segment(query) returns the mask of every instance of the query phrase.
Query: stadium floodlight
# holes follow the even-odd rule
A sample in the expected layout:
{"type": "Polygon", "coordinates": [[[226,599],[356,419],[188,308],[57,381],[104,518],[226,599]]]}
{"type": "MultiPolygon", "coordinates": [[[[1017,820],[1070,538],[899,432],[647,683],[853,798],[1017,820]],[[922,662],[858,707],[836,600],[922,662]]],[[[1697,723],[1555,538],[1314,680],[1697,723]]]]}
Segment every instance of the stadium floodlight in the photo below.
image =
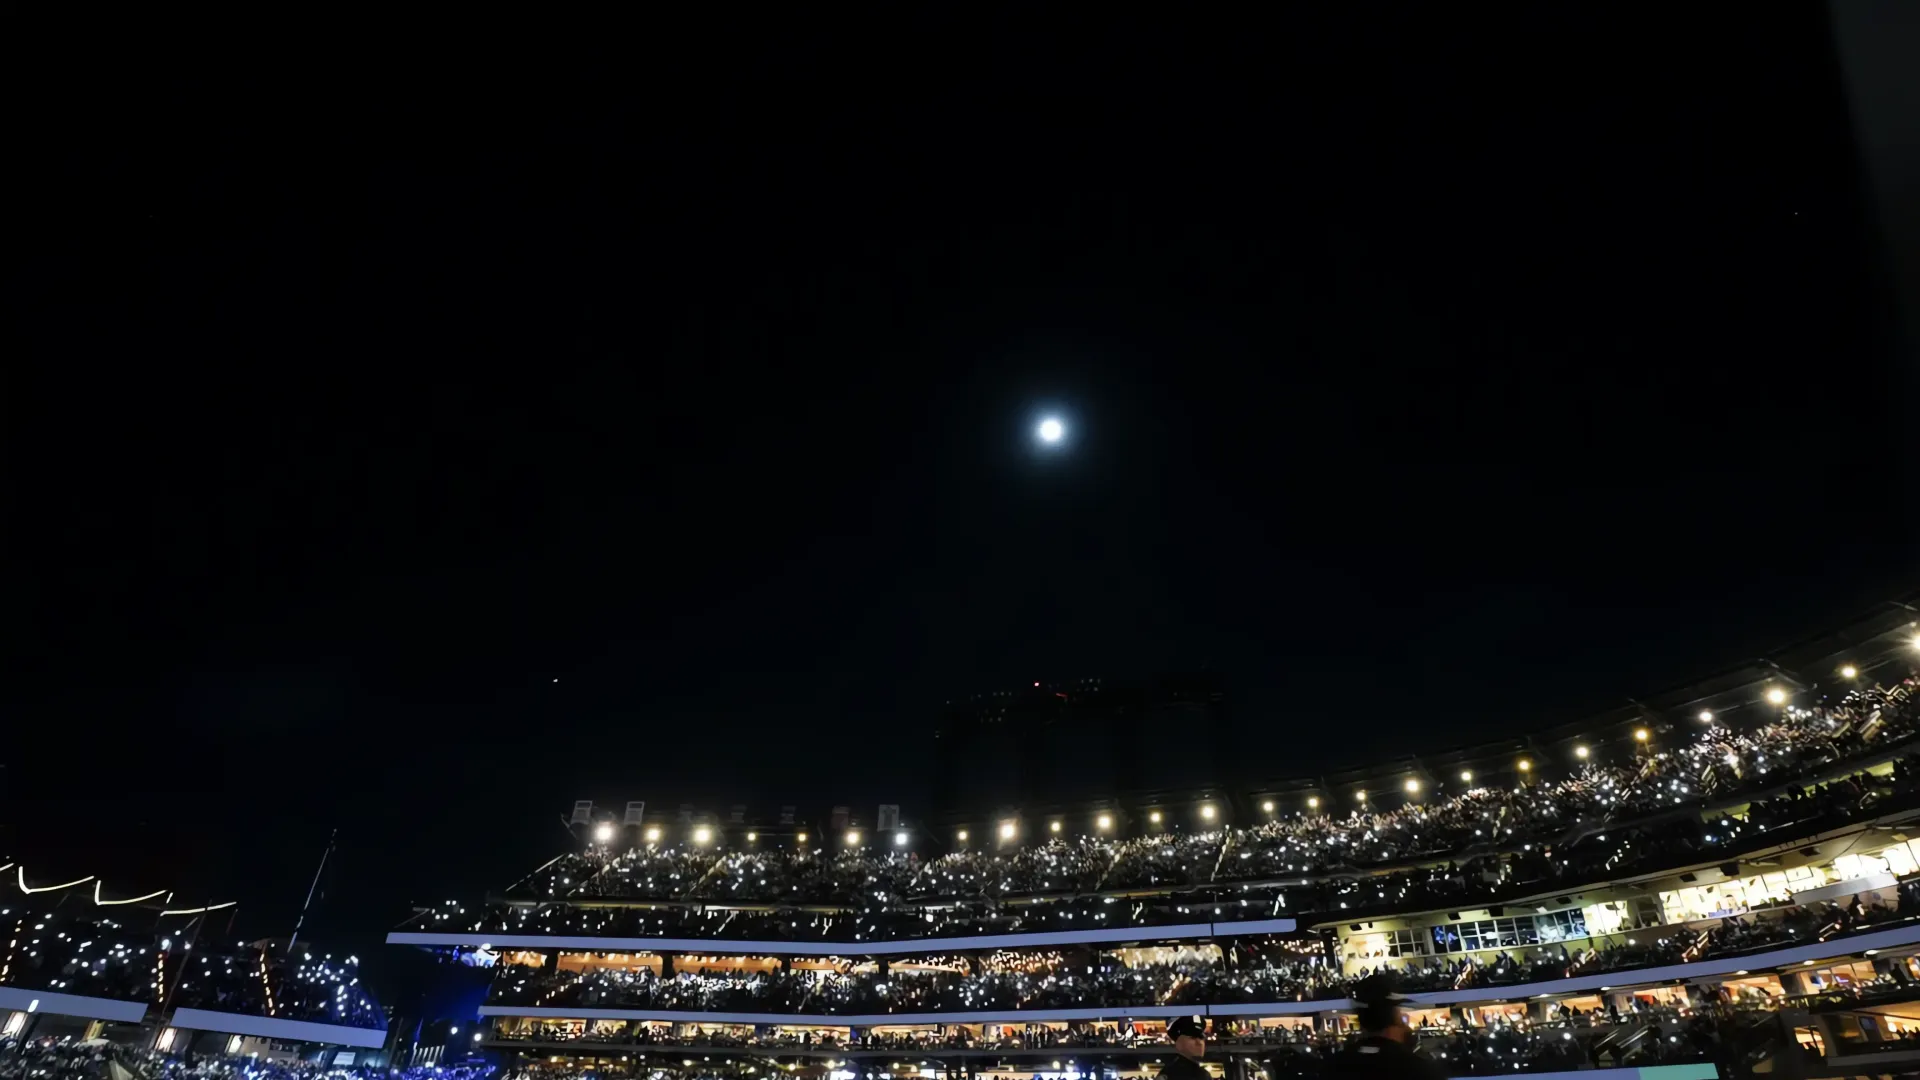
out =
{"type": "Polygon", "coordinates": [[[645,838],[649,843],[658,842],[661,838],[661,829],[657,826],[647,828],[645,834],[645,838]]]}
{"type": "Polygon", "coordinates": [[[1460,780],[1464,783],[1472,783],[1474,775],[1471,770],[1463,770],[1460,774],[1460,780]]]}
{"type": "Polygon", "coordinates": [[[1852,680],[1858,676],[1858,668],[1850,663],[1841,667],[1840,675],[1844,678],[1852,680]]]}
{"type": "Polygon", "coordinates": [[[964,829],[957,830],[956,837],[957,841],[965,843],[968,840],[969,836],[968,830],[964,829]]]}
{"type": "Polygon", "coordinates": [[[615,831],[612,823],[604,822],[598,825],[595,830],[596,841],[602,844],[610,843],[614,839],[615,831]]]}
{"type": "Polygon", "coordinates": [[[746,835],[746,840],[749,842],[753,842],[757,841],[757,831],[749,831],[746,835]]]}
{"type": "Polygon", "coordinates": [[[1307,803],[1309,809],[1317,809],[1320,805],[1320,800],[1318,796],[1308,796],[1307,803]]]}
{"type": "Polygon", "coordinates": [[[858,846],[862,835],[856,830],[849,830],[846,835],[846,842],[848,846],[858,846]]]}
{"type": "Polygon", "coordinates": [[[1061,832],[1063,827],[1062,822],[1058,820],[1054,820],[1049,823],[1049,828],[1050,832],[1057,833],[1061,832]]]}
{"type": "Polygon", "coordinates": [[[1360,790],[1355,793],[1355,798],[1357,802],[1365,803],[1369,797],[1365,790],[1360,790]]]}
{"type": "Polygon", "coordinates": [[[1216,808],[1211,804],[1203,804],[1200,809],[1201,818],[1210,821],[1216,817],[1216,808]]]}
{"type": "Polygon", "coordinates": [[[1711,710],[1703,709],[1697,715],[1697,719],[1701,722],[1706,723],[1710,723],[1714,720],[1715,715],[1711,710]]]}
{"type": "Polygon", "coordinates": [[[1411,795],[1419,792],[1421,786],[1419,779],[1410,778],[1404,782],[1404,790],[1411,795]]]}
{"type": "Polygon", "coordinates": [[[1518,770],[1524,773],[1530,771],[1532,767],[1530,760],[1526,759],[1520,759],[1517,763],[1518,770]]]}
{"type": "Polygon", "coordinates": [[[1162,820],[1162,811],[1155,810],[1150,813],[1149,818],[1150,822],[1154,824],[1159,824],[1162,820]]]}
{"type": "Polygon", "coordinates": [[[1110,828],[1112,823],[1111,815],[1102,813],[1096,820],[1096,828],[1103,831],[1110,828]]]}
{"type": "Polygon", "coordinates": [[[1011,821],[1001,823],[999,834],[1002,840],[1010,840],[1014,838],[1017,831],[1017,827],[1015,823],[1011,821]]]}
{"type": "Polygon", "coordinates": [[[896,846],[905,846],[909,841],[909,834],[903,830],[895,834],[894,839],[896,846]]]}
{"type": "Polygon", "coordinates": [[[1585,760],[1589,757],[1590,753],[1589,749],[1584,745],[1576,745],[1574,748],[1574,755],[1581,760],[1585,760]]]}
{"type": "Polygon", "coordinates": [[[1777,706],[1782,705],[1787,701],[1788,696],[1785,690],[1778,687],[1772,687],[1766,693],[1765,698],[1769,703],[1777,706]]]}
{"type": "Polygon", "coordinates": [[[712,836],[710,828],[702,826],[695,829],[693,837],[696,844],[705,844],[710,842],[712,836]]]}
{"type": "Polygon", "coordinates": [[[800,832],[796,834],[796,842],[803,845],[807,843],[808,839],[808,834],[805,832],[800,832]]]}
{"type": "Polygon", "coordinates": [[[1264,813],[1274,813],[1275,805],[1272,800],[1264,800],[1261,808],[1264,813]]]}
{"type": "Polygon", "coordinates": [[[1650,733],[1648,729],[1644,728],[1637,728],[1634,733],[1635,741],[1644,742],[1648,741],[1650,733]]]}

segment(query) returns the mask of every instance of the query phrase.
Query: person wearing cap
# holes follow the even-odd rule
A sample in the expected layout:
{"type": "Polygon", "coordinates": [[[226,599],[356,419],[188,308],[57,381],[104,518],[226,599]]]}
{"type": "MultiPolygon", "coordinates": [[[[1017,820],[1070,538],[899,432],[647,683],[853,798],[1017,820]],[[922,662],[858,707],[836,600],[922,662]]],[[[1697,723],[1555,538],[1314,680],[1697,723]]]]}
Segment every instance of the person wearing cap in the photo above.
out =
{"type": "Polygon", "coordinates": [[[1362,980],[1353,990],[1352,997],[1358,1007],[1358,1019],[1364,1035],[1331,1058],[1325,1076],[1332,1080],[1446,1080],[1446,1075],[1432,1060],[1414,1054],[1415,1035],[1405,1022],[1403,1007],[1410,999],[1395,992],[1390,977],[1377,973],[1362,980]]]}
{"type": "Polygon", "coordinates": [[[1178,1017],[1168,1024],[1167,1031],[1177,1055],[1174,1061],[1160,1071],[1160,1080],[1211,1080],[1211,1076],[1201,1063],[1206,1051],[1206,1032],[1204,1019],[1199,1016],[1178,1017]]]}

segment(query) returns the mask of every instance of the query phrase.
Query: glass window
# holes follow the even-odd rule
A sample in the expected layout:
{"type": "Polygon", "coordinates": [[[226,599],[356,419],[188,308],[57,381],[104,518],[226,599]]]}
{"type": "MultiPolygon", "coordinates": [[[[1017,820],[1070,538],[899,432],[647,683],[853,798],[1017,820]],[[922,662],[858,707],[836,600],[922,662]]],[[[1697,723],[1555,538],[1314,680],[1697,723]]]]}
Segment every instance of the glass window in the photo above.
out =
{"type": "Polygon", "coordinates": [[[1588,937],[1586,918],[1580,910],[1575,909],[1536,916],[1534,920],[1540,942],[1558,942],[1588,937]]]}
{"type": "Polygon", "coordinates": [[[1887,862],[1872,855],[1847,854],[1837,857],[1834,861],[1834,870],[1838,880],[1847,881],[1887,872],[1887,862]]]}
{"type": "Polygon", "coordinates": [[[1911,842],[1886,849],[1879,854],[1885,860],[1891,873],[1902,877],[1915,873],[1916,869],[1920,869],[1920,863],[1916,863],[1911,848],[1911,842]]]}
{"type": "Polygon", "coordinates": [[[1595,934],[1607,934],[1632,925],[1625,902],[1618,901],[1609,901],[1587,906],[1581,913],[1585,924],[1595,934]]]}
{"type": "Polygon", "coordinates": [[[1407,929],[1390,932],[1387,936],[1387,954],[1391,957],[1422,956],[1429,955],[1428,940],[1419,930],[1407,929]]]}

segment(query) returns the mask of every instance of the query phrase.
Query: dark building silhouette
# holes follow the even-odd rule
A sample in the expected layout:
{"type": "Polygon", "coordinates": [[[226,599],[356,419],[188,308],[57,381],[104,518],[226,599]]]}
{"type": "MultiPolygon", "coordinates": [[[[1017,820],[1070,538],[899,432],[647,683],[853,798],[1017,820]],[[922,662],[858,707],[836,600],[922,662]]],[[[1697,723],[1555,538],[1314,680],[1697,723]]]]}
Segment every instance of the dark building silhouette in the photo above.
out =
{"type": "Polygon", "coordinates": [[[1199,672],[1136,681],[1089,678],[1059,682],[1037,682],[948,701],[934,731],[936,814],[990,807],[1027,807],[1085,802],[1150,791],[1214,785],[1224,781],[1214,747],[1227,728],[1224,693],[1219,675],[1199,672]]]}

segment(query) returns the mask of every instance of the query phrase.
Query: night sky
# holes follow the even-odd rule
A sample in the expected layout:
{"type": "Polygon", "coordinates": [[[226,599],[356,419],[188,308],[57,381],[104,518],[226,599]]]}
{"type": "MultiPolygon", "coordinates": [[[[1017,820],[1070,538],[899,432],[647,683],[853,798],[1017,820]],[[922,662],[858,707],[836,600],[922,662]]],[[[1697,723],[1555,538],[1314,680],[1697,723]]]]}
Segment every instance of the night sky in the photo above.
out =
{"type": "Polygon", "coordinates": [[[503,885],[557,851],[570,801],[923,808],[926,728],[945,698],[1040,679],[1218,669],[1232,697],[1228,757],[1278,777],[1507,736],[1647,695],[1817,631],[1918,584],[1888,295],[1822,14],[1799,4],[1776,10],[1561,13],[1291,15],[1254,25],[964,14],[859,24],[650,24],[558,45],[431,38],[160,57],[65,44],[15,136],[14,357],[5,367],[4,856],[241,902],[247,933],[285,933],[331,827],[343,836],[320,932],[369,941],[422,901],[503,885]],[[1032,426],[1050,410],[1072,425],[1060,453],[1035,453],[1032,426]]]}

